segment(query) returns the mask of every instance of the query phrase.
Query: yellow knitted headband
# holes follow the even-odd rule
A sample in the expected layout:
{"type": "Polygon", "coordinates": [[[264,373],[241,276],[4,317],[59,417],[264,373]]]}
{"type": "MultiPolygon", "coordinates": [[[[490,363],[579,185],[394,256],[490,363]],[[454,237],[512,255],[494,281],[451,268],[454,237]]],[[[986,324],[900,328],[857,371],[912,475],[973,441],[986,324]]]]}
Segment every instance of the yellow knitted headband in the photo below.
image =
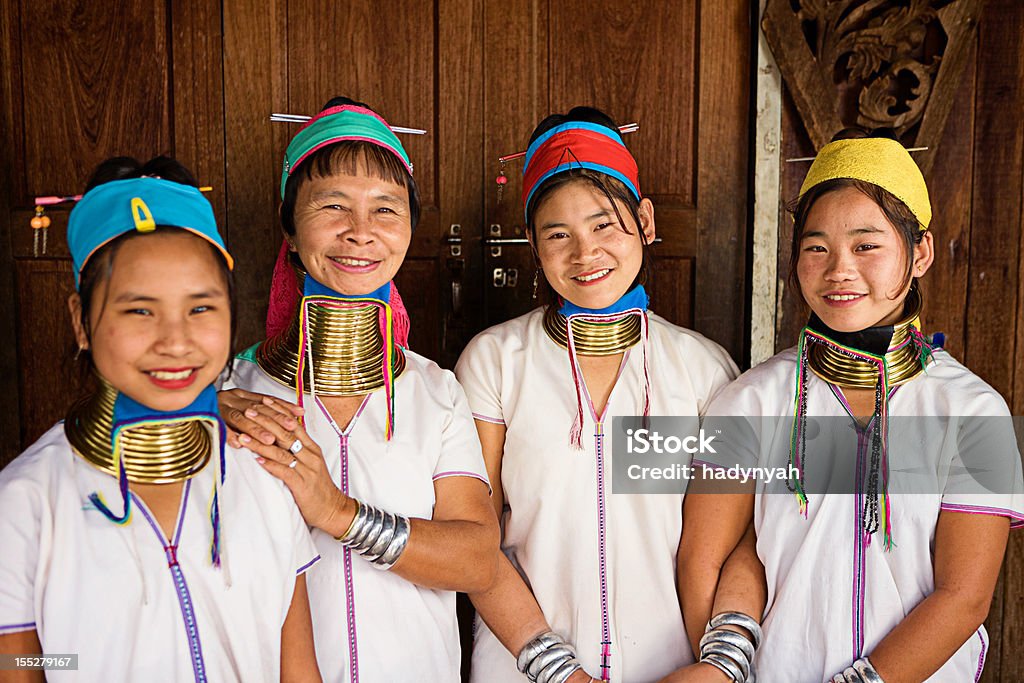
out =
{"type": "Polygon", "coordinates": [[[812,188],[826,181],[837,179],[855,179],[874,184],[889,192],[904,203],[918,220],[921,230],[926,230],[930,223],[932,212],[927,188],[921,171],[902,144],[894,140],[883,138],[860,138],[834,141],[822,148],[817,155],[804,181],[800,191],[801,197],[812,188]]]}

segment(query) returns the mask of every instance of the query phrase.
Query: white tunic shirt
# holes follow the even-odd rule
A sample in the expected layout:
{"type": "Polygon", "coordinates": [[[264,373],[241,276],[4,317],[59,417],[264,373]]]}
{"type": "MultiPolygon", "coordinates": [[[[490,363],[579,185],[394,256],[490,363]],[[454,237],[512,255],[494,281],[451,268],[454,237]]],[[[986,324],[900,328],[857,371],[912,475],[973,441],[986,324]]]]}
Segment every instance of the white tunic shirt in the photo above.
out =
{"type": "Polygon", "coordinates": [[[216,468],[212,462],[185,484],[174,534],[169,540],[139,497],[133,495],[131,517],[123,527],[110,521],[89,502],[89,495],[97,491],[115,514],[122,510],[117,480],[74,454],[65,436],[62,424],[58,424],[0,472],[0,635],[35,629],[45,654],[78,654],[78,671],[47,671],[48,681],[279,681],[281,632],[292,598],[296,577],[318,560],[310,535],[288,490],[255,463],[247,452],[230,450],[226,455],[226,479],[218,491],[221,522],[221,568],[212,567],[210,507],[216,468]]]}
{"type": "MultiPolygon", "coordinates": [[[[1020,459],[1010,435],[1009,447],[999,454],[1008,477],[998,493],[972,493],[955,474],[970,462],[955,462],[959,429],[941,429],[941,419],[907,420],[915,416],[953,416],[954,421],[977,416],[1000,416],[1002,429],[1009,426],[1008,410],[1001,396],[943,350],[937,350],[925,373],[893,390],[887,406],[890,418],[889,469],[895,474],[890,492],[894,548],[884,551],[881,530],[864,544],[860,511],[865,503],[865,494],[816,493],[809,485],[807,519],[800,514],[797,498],[778,484],[758,483],[754,515],[758,554],[767,571],[768,599],[763,642],[754,662],[760,682],[821,683],[870,652],[911,610],[934,590],[933,549],[937,519],[943,510],[1008,516],[1015,525],[1024,524],[1024,500],[1020,459]],[[909,480],[917,494],[899,493],[909,480]],[[913,432],[913,444],[904,441],[913,432]]],[[[758,447],[703,458],[719,464],[785,469],[789,458],[790,426],[793,413],[797,354],[790,348],[743,375],[714,399],[708,415],[764,417],[758,447]]],[[[829,477],[823,470],[855,458],[866,464],[871,440],[864,428],[856,429],[840,390],[809,372],[806,415],[833,419],[818,424],[844,424],[851,449],[831,463],[810,445],[805,452],[805,478],[829,477]]],[[[982,626],[929,681],[955,683],[977,680],[983,666],[988,639],[982,626]]]]}
{"type": "MultiPolygon", "coordinates": [[[[434,481],[449,476],[469,476],[488,482],[479,442],[464,394],[453,374],[418,354],[406,350],[407,367],[395,382],[395,432],[391,441],[385,441],[386,404],[383,390],[369,394],[345,430],[338,430],[310,396],[305,396],[306,428],[320,446],[334,482],[349,495],[365,503],[409,517],[431,519],[435,502],[434,481]]],[[[313,539],[323,559],[307,578],[318,661],[325,682],[458,681],[461,661],[454,592],[420,587],[390,572],[381,571],[319,529],[312,530],[313,539]]],[[[236,387],[293,401],[295,391],[275,381],[244,353],[225,388],[236,387]]]]}
{"type": "MultiPolygon", "coordinates": [[[[477,419],[506,425],[501,481],[507,507],[503,521],[503,549],[530,587],[552,629],[576,647],[579,659],[588,673],[599,677],[606,636],[611,680],[633,683],[656,680],[693,660],[677,601],[676,558],[682,527],[682,494],[611,495],[611,422],[613,417],[643,414],[644,371],[641,348],[637,345],[627,352],[603,416],[596,416],[584,395],[583,452],[571,448],[568,435],[577,411],[577,399],[567,353],[544,333],[542,308],[478,334],[465,350],[456,369],[477,419]]],[[[736,368],[722,348],[698,334],[673,325],[650,313],[649,359],[652,415],[699,415],[713,394],[736,376],[736,368]]],[[[522,682],[513,657],[478,618],[472,664],[472,681],[522,682]]]]}

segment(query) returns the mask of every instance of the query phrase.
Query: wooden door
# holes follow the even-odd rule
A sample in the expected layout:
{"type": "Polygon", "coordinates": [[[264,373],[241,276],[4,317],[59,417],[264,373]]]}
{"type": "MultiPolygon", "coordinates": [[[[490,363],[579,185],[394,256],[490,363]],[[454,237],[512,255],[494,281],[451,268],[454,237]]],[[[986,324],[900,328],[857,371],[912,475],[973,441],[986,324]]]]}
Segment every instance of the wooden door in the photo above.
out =
{"type": "Polygon", "coordinates": [[[77,195],[95,164],[112,155],[130,155],[144,160],[158,154],[174,154],[215,190],[209,196],[221,219],[225,198],[223,157],[216,141],[223,138],[220,98],[220,46],[218,40],[220,9],[199,1],[181,0],[172,4],[125,0],[115,4],[41,0],[14,0],[0,4],[0,61],[4,66],[0,82],[0,220],[7,238],[0,241],[0,384],[9,406],[0,413],[0,466],[8,461],[62,417],[89,375],[73,357],[75,348],[65,301],[74,287],[65,236],[69,206],[47,210],[52,222],[45,241],[29,227],[36,195],[77,195]]]}
{"type": "Polygon", "coordinates": [[[560,0],[348,0],[249,0],[93,3],[19,0],[5,3],[0,49],[4,64],[2,122],[4,203],[0,208],[12,238],[0,247],[16,276],[0,280],[0,324],[10,343],[0,345],[0,381],[8,396],[18,396],[21,413],[3,415],[8,460],[62,416],[79,389],[63,300],[72,287],[64,234],[68,210],[54,209],[46,255],[34,255],[29,224],[35,195],[78,193],[94,163],[114,154],[174,154],[215,190],[210,195],[236,264],[240,349],[262,339],[271,271],[280,243],[277,188],[283,151],[296,127],[267,120],[272,111],[312,115],[332,96],[345,95],[368,102],[394,124],[428,129],[426,136],[405,137],[423,199],[422,219],[397,282],[413,318],[412,348],[451,367],[472,334],[531,308],[532,256],[523,244],[485,244],[487,238],[522,238],[521,166],[507,168],[511,181],[500,204],[495,193],[498,156],[521,149],[542,116],[580,104],[597,105],[622,122],[638,121],[641,131],[626,138],[640,163],[642,188],[655,202],[659,238],[653,293],[656,311],[711,336],[742,361],[745,319],[749,12],[747,0],[656,2],[560,0]],[[494,269],[518,272],[496,288],[494,269]],[[25,37],[46,34],[48,40],[25,43],[25,37]]]}
{"type": "Polygon", "coordinates": [[[330,0],[270,3],[259,0],[224,0],[224,50],[227,181],[233,196],[242,199],[227,206],[228,223],[236,228],[231,246],[237,260],[248,265],[239,289],[243,310],[240,328],[246,343],[261,339],[272,267],[282,237],[277,216],[277,187],[284,150],[296,125],[267,122],[271,111],[313,115],[333,96],[343,95],[368,103],[394,125],[426,129],[426,136],[400,136],[413,162],[423,210],[407,258],[395,281],[414,322],[410,342],[413,349],[431,358],[455,358],[459,348],[449,348],[446,328],[452,315],[452,298],[468,288],[461,274],[467,266],[460,255],[447,260],[441,240],[451,224],[479,224],[479,150],[480,122],[479,71],[479,8],[453,0],[430,2],[408,0],[337,2],[330,0]],[[453,295],[452,278],[460,283],[453,295]]]}
{"type": "MultiPolygon", "coordinates": [[[[487,160],[484,238],[525,238],[521,199],[521,159],[510,163],[506,171],[510,181],[499,203],[494,182],[500,156],[525,149],[531,130],[545,115],[583,104],[601,108],[620,124],[638,122],[640,130],[623,138],[639,162],[641,191],[654,202],[658,243],[654,248],[654,280],[649,286],[653,309],[675,323],[694,328],[722,344],[741,363],[747,350],[744,342],[747,214],[747,146],[749,79],[750,11],[747,1],[620,2],[581,0],[501,0],[485,3],[484,147],[487,160]]],[[[482,250],[484,323],[494,324],[530,309],[535,263],[528,245],[486,240],[482,250]],[[518,275],[514,287],[506,275],[511,268],[518,275]]]]}

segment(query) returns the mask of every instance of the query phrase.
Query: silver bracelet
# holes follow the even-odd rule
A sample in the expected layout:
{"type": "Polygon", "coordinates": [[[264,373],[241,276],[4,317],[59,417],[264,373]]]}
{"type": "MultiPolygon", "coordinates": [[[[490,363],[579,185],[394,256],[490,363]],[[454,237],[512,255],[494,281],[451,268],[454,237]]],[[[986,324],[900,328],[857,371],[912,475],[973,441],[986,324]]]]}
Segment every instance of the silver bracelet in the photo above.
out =
{"type": "Polygon", "coordinates": [[[564,642],[564,640],[555,633],[549,631],[540,634],[530,641],[521,649],[517,659],[517,667],[520,672],[525,674],[528,666],[540,653],[549,648],[564,642]]]}
{"type": "Polygon", "coordinates": [[[542,673],[549,669],[552,671],[556,668],[564,661],[570,660],[575,656],[575,652],[566,644],[563,642],[546,649],[536,656],[529,665],[526,672],[527,677],[536,682],[540,678],[542,673]]]}
{"type": "Polygon", "coordinates": [[[550,666],[539,674],[537,679],[537,683],[565,683],[571,675],[582,668],[574,655],[572,658],[563,660],[556,666],[550,666]]]}
{"type": "Polygon", "coordinates": [[[753,661],[755,649],[751,641],[740,633],[720,628],[705,633],[699,644],[702,653],[706,644],[710,643],[719,642],[726,643],[740,650],[748,663],[753,661]]]}
{"type": "Polygon", "coordinates": [[[712,642],[701,649],[702,658],[711,655],[716,655],[725,657],[732,660],[735,665],[739,668],[741,675],[740,680],[745,682],[750,670],[750,661],[746,658],[741,650],[727,643],[721,642],[712,642]]]}
{"type": "Polygon", "coordinates": [[[523,647],[517,657],[517,668],[531,681],[538,683],[564,683],[574,673],[582,668],[576,658],[575,650],[558,635],[550,631],[538,635],[523,647]]]}
{"type": "Polygon", "coordinates": [[[744,683],[744,678],[738,665],[730,658],[716,654],[709,654],[707,655],[702,655],[700,662],[711,664],[725,673],[735,683],[744,683]]]}
{"type": "Polygon", "coordinates": [[[713,617],[707,626],[706,632],[700,641],[700,661],[708,663],[720,669],[736,683],[754,683],[756,677],[753,666],[754,654],[762,639],[761,628],[755,620],[747,615],[737,612],[724,612],[713,617]],[[740,632],[729,630],[725,626],[736,626],[749,633],[749,637],[740,632]]]}
{"type": "Polygon", "coordinates": [[[884,683],[884,681],[875,669],[867,657],[863,657],[853,662],[853,668],[860,676],[864,683],[884,683]]]}
{"type": "Polygon", "coordinates": [[[738,612],[733,611],[731,612],[723,612],[713,617],[709,623],[707,631],[713,630],[726,625],[736,626],[745,630],[751,635],[751,640],[755,649],[759,647],[763,637],[762,629],[757,621],[748,615],[738,612]]]}
{"type": "Polygon", "coordinates": [[[396,525],[394,535],[391,542],[382,555],[373,561],[374,565],[383,570],[388,570],[392,568],[406,548],[409,539],[411,528],[409,519],[400,515],[396,515],[396,525]]]}
{"type": "Polygon", "coordinates": [[[388,570],[396,563],[408,543],[410,528],[409,519],[403,516],[389,513],[356,500],[357,511],[352,523],[344,535],[337,539],[341,543],[369,561],[377,568],[388,570]]]}
{"type": "Polygon", "coordinates": [[[830,683],[884,683],[884,681],[874,668],[866,656],[855,661],[852,665],[836,675],[831,679],[830,683]]]}

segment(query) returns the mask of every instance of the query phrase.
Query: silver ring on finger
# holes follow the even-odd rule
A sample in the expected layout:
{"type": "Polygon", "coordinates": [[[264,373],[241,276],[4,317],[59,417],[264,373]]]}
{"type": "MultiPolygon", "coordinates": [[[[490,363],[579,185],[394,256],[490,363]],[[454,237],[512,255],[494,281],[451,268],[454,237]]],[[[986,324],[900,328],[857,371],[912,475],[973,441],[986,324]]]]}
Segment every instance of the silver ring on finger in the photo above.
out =
{"type": "Polygon", "coordinates": [[[294,455],[296,455],[303,450],[303,445],[300,439],[295,439],[295,441],[290,445],[288,450],[294,455]]]}
{"type": "Polygon", "coordinates": [[[291,469],[295,469],[298,463],[299,462],[297,458],[293,458],[293,460],[289,463],[288,467],[291,469]]]}

